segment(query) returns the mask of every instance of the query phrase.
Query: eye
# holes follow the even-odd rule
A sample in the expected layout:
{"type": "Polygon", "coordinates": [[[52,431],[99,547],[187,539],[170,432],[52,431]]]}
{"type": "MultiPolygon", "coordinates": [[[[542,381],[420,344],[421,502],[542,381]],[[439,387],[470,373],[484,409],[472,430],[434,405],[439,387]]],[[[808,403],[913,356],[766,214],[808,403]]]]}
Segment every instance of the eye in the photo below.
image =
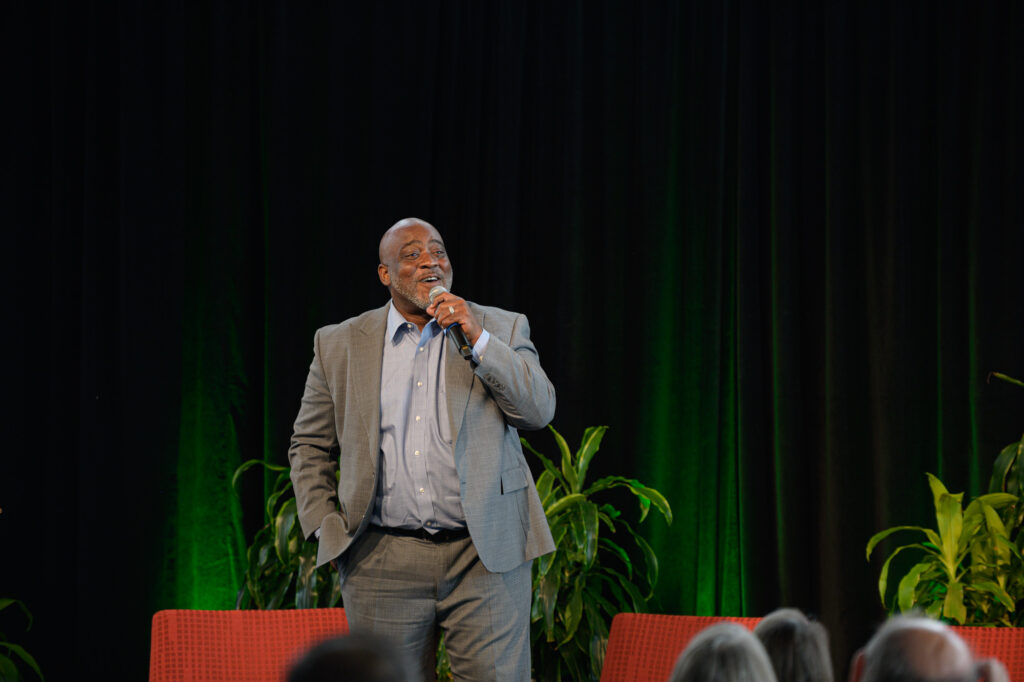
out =
{"type": "Polygon", "coordinates": [[[442,250],[437,250],[435,251],[434,252],[434,256],[439,259],[446,257],[446,251],[442,250]]]}
{"type": "Polygon", "coordinates": [[[414,251],[408,253],[403,256],[404,259],[410,261],[419,259],[420,255],[419,251],[414,251]]]}

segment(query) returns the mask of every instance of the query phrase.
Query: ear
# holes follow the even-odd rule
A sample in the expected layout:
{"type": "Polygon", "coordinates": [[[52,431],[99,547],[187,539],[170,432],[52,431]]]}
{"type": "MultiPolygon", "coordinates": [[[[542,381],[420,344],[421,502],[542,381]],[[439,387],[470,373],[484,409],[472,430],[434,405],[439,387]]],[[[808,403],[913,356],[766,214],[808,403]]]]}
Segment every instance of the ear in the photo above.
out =
{"type": "Polygon", "coordinates": [[[860,648],[854,655],[851,661],[850,669],[848,679],[849,682],[860,682],[863,674],[864,666],[864,650],[860,648]]]}
{"type": "Polygon", "coordinates": [[[389,287],[391,282],[390,277],[389,271],[387,265],[383,264],[378,264],[378,274],[380,282],[385,286],[389,287]]]}

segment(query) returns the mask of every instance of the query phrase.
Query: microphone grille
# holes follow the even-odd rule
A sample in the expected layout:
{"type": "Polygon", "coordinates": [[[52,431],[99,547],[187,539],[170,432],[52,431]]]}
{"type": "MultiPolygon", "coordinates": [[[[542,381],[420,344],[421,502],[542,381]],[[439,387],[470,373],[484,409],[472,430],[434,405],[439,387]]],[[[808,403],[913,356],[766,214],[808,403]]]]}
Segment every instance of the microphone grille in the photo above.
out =
{"type": "Polygon", "coordinates": [[[433,303],[435,298],[440,295],[449,291],[442,285],[437,285],[430,290],[428,294],[430,302],[433,303]]]}

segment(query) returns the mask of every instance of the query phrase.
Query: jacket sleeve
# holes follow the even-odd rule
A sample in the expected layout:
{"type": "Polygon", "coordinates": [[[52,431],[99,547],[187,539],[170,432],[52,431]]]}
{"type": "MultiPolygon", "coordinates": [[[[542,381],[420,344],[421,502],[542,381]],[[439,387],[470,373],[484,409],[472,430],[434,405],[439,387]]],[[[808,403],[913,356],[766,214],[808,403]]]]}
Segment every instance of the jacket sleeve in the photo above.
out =
{"type": "Polygon", "coordinates": [[[528,430],[540,429],[547,425],[554,416],[556,402],[554,388],[540,364],[538,352],[530,339],[529,323],[525,315],[516,314],[509,333],[499,335],[489,328],[490,339],[480,363],[474,370],[489,388],[495,401],[511,425],[528,430]]]}

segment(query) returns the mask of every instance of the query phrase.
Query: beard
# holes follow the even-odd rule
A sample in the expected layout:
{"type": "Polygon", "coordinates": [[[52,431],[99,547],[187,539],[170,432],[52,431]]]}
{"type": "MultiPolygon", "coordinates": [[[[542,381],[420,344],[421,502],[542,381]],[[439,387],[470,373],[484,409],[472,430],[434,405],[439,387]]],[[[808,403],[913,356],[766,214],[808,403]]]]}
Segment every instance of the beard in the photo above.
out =
{"type": "MultiPolygon", "coordinates": [[[[392,285],[401,296],[415,304],[421,310],[426,311],[431,304],[429,298],[423,298],[417,292],[417,283],[414,283],[412,287],[408,287],[405,282],[398,280],[393,280],[392,285]]],[[[450,290],[452,279],[451,275],[446,276],[441,276],[434,286],[440,285],[450,290]]]]}

